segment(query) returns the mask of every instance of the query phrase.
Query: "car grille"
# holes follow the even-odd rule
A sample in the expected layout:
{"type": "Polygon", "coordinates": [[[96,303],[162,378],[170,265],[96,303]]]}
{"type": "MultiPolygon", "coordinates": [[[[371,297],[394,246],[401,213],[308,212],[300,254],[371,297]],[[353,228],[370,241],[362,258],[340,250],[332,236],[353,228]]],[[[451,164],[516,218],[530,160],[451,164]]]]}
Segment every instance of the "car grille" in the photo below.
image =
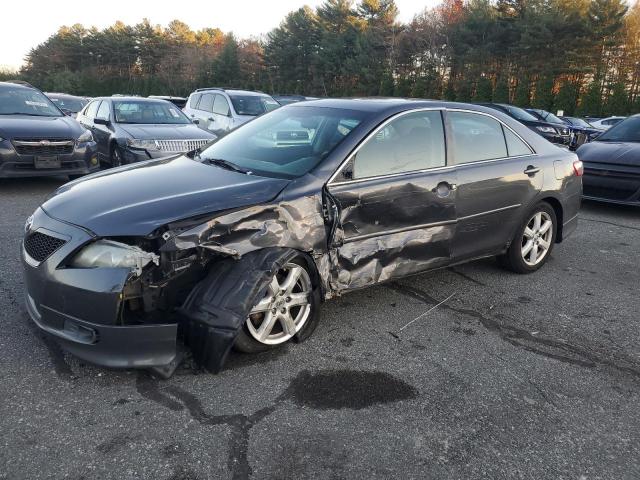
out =
{"type": "Polygon", "coordinates": [[[192,151],[205,146],[213,140],[207,139],[195,140],[157,140],[156,143],[160,151],[175,152],[187,152],[192,151]]]}
{"type": "Polygon", "coordinates": [[[40,263],[45,260],[58,249],[66,243],[66,241],[40,232],[34,232],[27,236],[24,242],[24,247],[29,256],[40,263]]]}
{"type": "Polygon", "coordinates": [[[73,153],[74,145],[75,142],[71,139],[60,139],[48,138],[44,139],[40,138],[21,138],[19,139],[14,139],[13,142],[14,147],[17,153],[21,155],[60,155],[73,153]]]}

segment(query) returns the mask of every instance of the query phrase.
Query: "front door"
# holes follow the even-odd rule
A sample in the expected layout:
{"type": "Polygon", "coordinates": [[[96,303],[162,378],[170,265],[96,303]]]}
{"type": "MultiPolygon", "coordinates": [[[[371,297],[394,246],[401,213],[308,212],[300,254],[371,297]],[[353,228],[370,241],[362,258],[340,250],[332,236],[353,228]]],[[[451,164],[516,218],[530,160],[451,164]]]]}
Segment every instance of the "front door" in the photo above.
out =
{"type": "Polygon", "coordinates": [[[329,183],[327,189],[330,202],[335,203],[337,222],[331,240],[332,282],[337,290],[357,288],[445,265],[450,262],[452,237],[455,231],[456,213],[455,168],[447,165],[442,113],[438,110],[418,110],[397,115],[372,132],[329,183]]]}
{"type": "Polygon", "coordinates": [[[537,157],[526,143],[508,127],[490,115],[465,111],[447,111],[446,115],[449,128],[452,151],[451,159],[457,166],[457,211],[458,221],[455,239],[452,246],[452,258],[457,261],[498,253],[505,248],[529,205],[542,187],[543,172],[536,163],[537,157]]]}
{"type": "Polygon", "coordinates": [[[110,143],[112,128],[110,117],[110,102],[106,100],[103,100],[98,108],[95,119],[106,121],[107,125],[95,123],[94,119],[94,127],[92,131],[95,140],[97,144],[98,154],[101,159],[110,161],[110,143]]]}

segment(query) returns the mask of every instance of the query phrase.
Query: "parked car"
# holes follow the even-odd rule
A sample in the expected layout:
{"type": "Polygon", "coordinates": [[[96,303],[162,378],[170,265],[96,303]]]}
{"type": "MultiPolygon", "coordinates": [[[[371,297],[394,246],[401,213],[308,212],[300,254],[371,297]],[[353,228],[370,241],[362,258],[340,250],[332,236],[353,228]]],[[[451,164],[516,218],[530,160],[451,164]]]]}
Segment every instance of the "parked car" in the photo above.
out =
{"type": "Polygon", "coordinates": [[[271,96],[281,105],[285,105],[302,101],[313,100],[319,99],[316,97],[309,97],[301,95],[291,94],[276,94],[271,96]]]}
{"type": "Polygon", "coordinates": [[[634,205],[640,206],[640,115],[634,115],[619,123],[600,135],[592,142],[582,145],[577,151],[578,156],[584,163],[585,172],[584,179],[584,198],[606,202],[634,205]]]}
{"type": "Polygon", "coordinates": [[[550,142],[562,145],[568,145],[570,142],[570,136],[567,129],[559,127],[551,123],[540,120],[530,113],[523,109],[512,105],[497,103],[482,103],[481,105],[498,110],[510,116],[545,138],[550,142]]]}
{"type": "Polygon", "coordinates": [[[584,119],[576,117],[562,116],[561,119],[571,126],[572,130],[576,133],[577,141],[576,140],[577,146],[591,141],[601,134],[604,130],[600,128],[596,128],[584,119]],[[584,136],[584,141],[582,141],[582,136],[584,136]]]}
{"type": "Polygon", "coordinates": [[[147,98],[150,98],[166,100],[172,103],[181,109],[185,107],[186,105],[187,100],[185,97],[173,96],[158,96],[152,95],[147,98]]]}
{"type": "Polygon", "coordinates": [[[45,94],[62,112],[71,117],[76,118],[78,113],[85,107],[90,100],[85,97],[74,96],[62,93],[55,93],[45,92],[45,94]]]}
{"type": "Polygon", "coordinates": [[[569,124],[557,116],[550,112],[543,109],[527,108],[526,111],[531,114],[539,120],[553,125],[563,138],[564,140],[563,144],[567,145],[573,150],[579,146],[578,141],[584,143],[585,139],[583,136],[578,137],[569,124]]]}
{"type": "Polygon", "coordinates": [[[554,245],[575,230],[582,189],[582,167],[575,154],[555,147],[523,125],[497,110],[464,104],[396,99],[339,99],[292,104],[267,114],[222,137],[202,152],[125,167],[116,172],[105,172],[60,187],[28,220],[22,251],[25,272],[27,312],[41,329],[55,336],[70,352],[90,362],[113,367],[156,367],[167,376],[178,362],[177,335],[193,350],[195,359],[212,371],[219,371],[232,345],[242,352],[257,352],[307,338],[318,324],[321,300],[363,287],[483,257],[499,256],[501,263],[517,273],[535,272],[549,259],[554,245]],[[283,147],[263,141],[293,127],[313,133],[311,143],[283,147]]]}
{"type": "Polygon", "coordinates": [[[212,133],[204,132],[195,125],[173,104],[165,100],[134,97],[115,96],[98,98],[90,102],[78,116],[78,121],[92,132],[97,143],[100,162],[106,162],[113,167],[125,164],[192,151],[205,146],[217,138],[212,133]]]}
{"type": "Polygon", "coordinates": [[[212,87],[199,89],[190,95],[186,106],[183,110],[189,117],[196,121],[200,127],[206,131],[214,133],[218,136],[222,136],[253,118],[280,107],[279,103],[265,93],[235,89],[228,89],[212,87]]]}
{"type": "Polygon", "coordinates": [[[39,90],[29,85],[4,82],[0,82],[0,177],[17,177],[51,175],[59,175],[80,176],[99,169],[96,153],[96,146],[92,134],[72,118],[67,116],[48,98],[39,90]]]}
{"type": "Polygon", "coordinates": [[[606,130],[620,122],[626,118],[621,116],[612,116],[604,118],[591,121],[590,119],[589,123],[594,127],[599,129],[606,130]]]}

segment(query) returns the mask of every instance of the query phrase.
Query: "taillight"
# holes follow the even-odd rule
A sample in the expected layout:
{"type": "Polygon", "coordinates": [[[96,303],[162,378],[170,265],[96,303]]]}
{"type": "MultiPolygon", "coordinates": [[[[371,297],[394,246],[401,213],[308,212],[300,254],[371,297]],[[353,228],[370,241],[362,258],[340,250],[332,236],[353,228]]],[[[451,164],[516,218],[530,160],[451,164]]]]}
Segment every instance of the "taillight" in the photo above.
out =
{"type": "Polygon", "coordinates": [[[583,176],[584,172],[583,162],[579,160],[573,162],[573,168],[576,176],[580,177],[583,176]]]}

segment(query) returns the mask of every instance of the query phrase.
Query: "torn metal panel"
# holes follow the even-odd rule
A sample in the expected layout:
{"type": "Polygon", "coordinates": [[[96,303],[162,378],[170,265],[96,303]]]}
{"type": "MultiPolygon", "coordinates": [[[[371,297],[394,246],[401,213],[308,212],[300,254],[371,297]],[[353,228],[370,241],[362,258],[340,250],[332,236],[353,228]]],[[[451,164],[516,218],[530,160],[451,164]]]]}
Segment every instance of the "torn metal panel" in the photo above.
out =
{"type": "Polygon", "coordinates": [[[298,255],[297,251],[285,248],[269,248],[248,253],[238,260],[230,258],[222,260],[209,270],[208,275],[195,286],[179,311],[186,320],[184,336],[188,346],[192,349],[196,362],[213,372],[220,371],[233,344],[237,335],[245,322],[252,308],[265,294],[268,285],[274,275],[288,262],[298,255]]]}

